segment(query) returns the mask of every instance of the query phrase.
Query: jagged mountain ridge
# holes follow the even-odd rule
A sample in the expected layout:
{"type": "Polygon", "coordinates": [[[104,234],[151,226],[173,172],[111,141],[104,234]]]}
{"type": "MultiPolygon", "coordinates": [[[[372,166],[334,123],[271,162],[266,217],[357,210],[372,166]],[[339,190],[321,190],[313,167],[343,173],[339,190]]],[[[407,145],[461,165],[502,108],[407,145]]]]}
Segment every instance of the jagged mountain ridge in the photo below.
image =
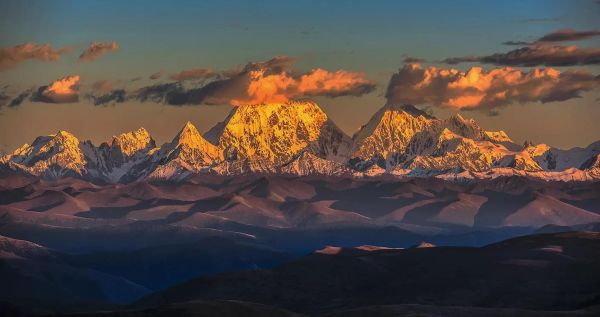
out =
{"type": "Polygon", "coordinates": [[[506,175],[506,169],[545,179],[564,179],[567,171],[572,180],[600,179],[600,141],[585,148],[557,149],[544,144],[516,145],[504,131],[486,131],[474,121],[457,114],[447,119],[438,119],[411,105],[385,105],[351,138],[338,128],[315,102],[295,102],[238,106],[233,109],[224,121],[219,123],[203,136],[189,121],[172,140],[159,147],[144,128],[118,135],[96,147],[89,141],[81,141],[69,132],[61,131],[54,135],[42,136],[1,158],[2,171],[10,170],[50,179],[54,179],[71,176],[106,182],[128,182],[143,179],[162,179],[179,180],[196,173],[212,173],[222,175],[236,175],[248,173],[305,175],[370,176],[386,173],[393,175],[413,176],[452,175],[456,178],[479,178],[481,173],[506,175]]]}
{"type": "Polygon", "coordinates": [[[329,119],[325,113],[315,102],[291,102],[281,104],[247,105],[235,107],[225,121],[207,133],[215,141],[218,134],[218,145],[222,150],[226,159],[231,160],[265,160],[276,165],[280,165],[288,162],[303,151],[308,151],[323,158],[336,161],[344,161],[350,145],[350,139],[329,119]]]}

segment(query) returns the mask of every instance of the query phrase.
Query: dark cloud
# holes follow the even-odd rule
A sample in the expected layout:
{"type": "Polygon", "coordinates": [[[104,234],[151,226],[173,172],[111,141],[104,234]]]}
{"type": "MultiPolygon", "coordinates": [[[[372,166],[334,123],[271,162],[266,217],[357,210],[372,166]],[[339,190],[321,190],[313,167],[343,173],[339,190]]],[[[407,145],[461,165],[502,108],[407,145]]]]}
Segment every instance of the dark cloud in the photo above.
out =
{"type": "Polygon", "coordinates": [[[0,108],[6,105],[10,99],[10,96],[9,96],[3,92],[0,92],[0,108]]]}
{"type": "Polygon", "coordinates": [[[176,82],[174,83],[166,83],[153,85],[141,88],[135,94],[135,98],[143,102],[150,101],[158,103],[165,103],[173,105],[178,104],[174,101],[180,98],[172,98],[172,96],[187,93],[183,87],[180,83],[176,82]]]}
{"type": "Polygon", "coordinates": [[[200,68],[185,70],[180,72],[176,74],[171,75],[170,78],[177,81],[194,80],[199,79],[203,80],[215,77],[218,75],[214,70],[210,69],[200,68]]]}
{"type": "Polygon", "coordinates": [[[545,35],[538,39],[537,42],[555,42],[570,41],[574,41],[581,40],[597,36],[600,36],[600,31],[596,30],[586,31],[578,31],[571,29],[562,29],[545,35]]]}
{"type": "Polygon", "coordinates": [[[149,76],[150,81],[151,80],[155,80],[161,78],[163,75],[163,71],[159,71],[159,72],[154,73],[149,76]]]}
{"type": "Polygon", "coordinates": [[[562,101],[579,97],[580,93],[600,87],[600,76],[595,76],[585,71],[571,71],[561,72],[553,68],[533,69],[529,73],[510,67],[498,68],[487,71],[479,67],[474,67],[465,72],[454,69],[446,69],[434,67],[423,68],[418,64],[408,64],[391,77],[386,94],[388,103],[397,104],[408,104],[429,105],[458,109],[476,109],[494,113],[495,108],[515,103],[562,101]]]}
{"type": "Polygon", "coordinates": [[[442,61],[443,62],[447,64],[453,65],[461,63],[470,62],[478,62],[482,61],[480,59],[482,58],[471,55],[466,56],[458,57],[447,58],[442,61]]]}
{"type": "Polygon", "coordinates": [[[450,64],[455,64],[467,62],[474,62],[500,65],[521,66],[538,66],[542,65],[551,66],[566,66],[596,64],[600,64],[600,48],[582,48],[572,45],[568,46],[554,45],[549,45],[551,43],[582,40],[597,36],[600,36],[600,31],[595,30],[583,31],[578,31],[571,29],[561,29],[547,34],[532,42],[522,41],[506,41],[501,44],[505,45],[520,46],[526,46],[503,53],[496,53],[491,55],[481,56],[475,56],[471,55],[459,57],[448,58],[441,61],[450,64]]]}
{"type": "Polygon", "coordinates": [[[121,103],[126,101],[127,95],[126,91],[123,89],[116,89],[106,94],[95,96],[97,95],[89,95],[88,98],[92,101],[95,106],[105,105],[110,104],[121,103]]]}
{"type": "Polygon", "coordinates": [[[11,101],[8,105],[10,108],[19,106],[30,96],[31,92],[30,91],[26,91],[21,93],[11,100],[11,101]]]}
{"type": "Polygon", "coordinates": [[[83,51],[79,57],[79,61],[88,62],[93,61],[109,52],[116,51],[119,49],[119,45],[114,41],[112,42],[93,42],[89,44],[87,48],[83,51]]]}
{"type": "Polygon", "coordinates": [[[403,59],[403,63],[422,63],[426,62],[426,60],[421,58],[416,57],[412,57],[408,56],[403,59]]]}
{"type": "Polygon", "coordinates": [[[164,83],[143,87],[133,94],[133,98],[143,102],[148,101],[178,106],[185,105],[198,105],[203,104],[210,105],[229,104],[233,96],[238,96],[244,93],[243,79],[239,77],[234,77],[211,82],[201,87],[187,88],[180,82],[164,83]]]}
{"type": "Polygon", "coordinates": [[[490,64],[514,66],[538,66],[542,65],[551,66],[566,66],[596,64],[600,64],[600,48],[580,48],[576,46],[558,46],[535,45],[521,48],[504,53],[497,53],[485,56],[469,56],[449,58],[442,61],[448,64],[456,64],[466,62],[476,62],[490,64]]]}
{"type": "Polygon", "coordinates": [[[49,44],[24,43],[13,47],[0,48],[0,72],[14,67],[18,64],[27,60],[37,60],[54,62],[59,60],[61,55],[65,54],[71,51],[71,48],[63,48],[55,49],[49,44]]]}
{"type": "Polygon", "coordinates": [[[532,44],[531,42],[521,41],[506,41],[501,43],[503,44],[501,45],[518,46],[523,46],[532,44]]]}
{"type": "Polygon", "coordinates": [[[600,36],[600,31],[595,30],[585,31],[577,31],[573,29],[562,29],[549,33],[532,42],[522,41],[506,41],[501,44],[506,45],[523,46],[538,45],[542,45],[554,42],[575,41],[582,40],[597,36],[600,36]]]}

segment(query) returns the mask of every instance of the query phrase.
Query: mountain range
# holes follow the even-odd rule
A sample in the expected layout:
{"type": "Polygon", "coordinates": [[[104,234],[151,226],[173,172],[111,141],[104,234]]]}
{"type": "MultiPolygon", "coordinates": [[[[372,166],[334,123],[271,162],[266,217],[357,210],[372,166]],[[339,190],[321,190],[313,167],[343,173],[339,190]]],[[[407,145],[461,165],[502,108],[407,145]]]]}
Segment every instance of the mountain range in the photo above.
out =
{"type": "Polygon", "coordinates": [[[341,131],[316,103],[308,101],[255,105],[236,106],[226,118],[202,135],[189,121],[171,141],[159,146],[144,128],[118,135],[97,146],[88,141],[82,141],[72,134],[62,130],[53,135],[41,136],[0,159],[0,170],[3,174],[20,173],[48,179],[75,177],[97,182],[124,183],[141,180],[180,180],[194,174],[203,173],[232,176],[247,173],[301,175],[332,175],[352,177],[366,177],[386,175],[401,177],[433,176],[457,180],[487,178],[511,175],[519,175],[550,180],[572,180],[583,181],[600,179],[600,140],[584,148],[558,149],[545,144],[517,144],[503,131],[486,131],[474,121],[456,114],[447,119],[438,119],[411,105],[386,105],[374,114],[372,118],[351,137],[341,131]]]}
{"type": "Polygon", "coordinates": [[[440,120],[412,106],[384,106],[352,138],[341,131],[314,102],[295,102],[254,106],[237,106],[225,120],[203,134],[189,122],[171,141],[159,146],[144,128],[116,136],[98,146],[89,141],[82,141],[66,131],[38,138],[0,159],[0,282],[0,315],[147,316],[197,315],[202,316],[358,316],[386,315],[545,316],[597,316],[599,271],[597,257],[600,222],[600,141],[585,148],[562,150],[542,144],[517,144],[503,131],[488,131],[459,115],[440,120]]]}

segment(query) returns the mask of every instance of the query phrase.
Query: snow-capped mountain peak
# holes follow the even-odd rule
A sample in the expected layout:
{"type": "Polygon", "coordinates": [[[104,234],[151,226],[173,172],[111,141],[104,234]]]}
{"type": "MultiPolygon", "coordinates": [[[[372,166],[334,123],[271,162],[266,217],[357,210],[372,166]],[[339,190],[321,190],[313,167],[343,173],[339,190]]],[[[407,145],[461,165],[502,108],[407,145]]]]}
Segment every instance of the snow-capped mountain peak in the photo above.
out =
{"type": "Polygon", "coordinates": [[[244,105],[235,107],[225,121],[220,125],[219,146],[228,160],[265,160],[277,165],[287,162],[306,149],[310,149],[315,154],[330,159],[336,159],[343,155],[350,142],[349,138],[330,121],[325,113],[315,102],[307,102],[294,101],[285,103],[276,103],[257,105],[244,105]]]}
{"type": "Polygon", "coordinates": [[[366,161],[386,159],[391,154],[402,153],[406,151],[412,139],[418,134],[432,128],[434,119],[422,111],[410,105],[399,106],[395,105],[386,105],[374,114],[367,124],[362,127],[353,137],[354,144],[351,157],[366,161]]]}
{"type": "Polygon", "coordinates": [[[493,142],[499,142],[499,143],[503,142],[514,143],[514,142],[507,134],[507,133],[502,130],[498,131],[485,131],[485,133],[487,137],[487,139],[493,142]]]}
{"type": "Polygon", "coordinates": [[[527,143],[523,146],[515,144],[504,131],[486,131],[473,120],[456,114],[446,119],[438,119],[411,105],[385,105],[351,138],[339,129],[316,103],[307,101],[236,106],[226,118],[205,134],[211,141],[204,138],[191,122],[187,122],[172,140],[159,147],[144,128],[118,135],[96,147],[89,141],[81,141],[70,132],[60,131],[53,135],[41,136],[0,159],[0,171],[11,170],[46,178],[59,178],[69,176],[112,182],[127,182],[142,179],[182,179],[193,173],[212,173],[224,175],[233,175],[249,173],[266,174],[327,175],[369,177],[383,174],[411,176],[453,175],[457,178],[491,175],[504,175],[509,172],[548,179],[552,178],[580,180],[600,179],[600,141],[583,148],[563,150],[544,144],[527,143]]]}
{"type": "Polygon", "coordinates": [[[113,136],[111,140],[107,144],[110,148],[117,149],[125,156],[130,157],[136,154],[137,152],[150,149],[156,146],[155,142],[145,128],[142,127],[137,130],[125,133],[123,133],[117,136],[113,136]]]}
{"type": "Polygon", "coordinates": [[[190,173],[196,173],[204,170],[222,160],[222,153],[220,149],[203,138],[197,129],[192,123],[188,121],[170,143],[165,144],[153,155],[151,168],[147,169],[148,177],[156,179],[166,179],[182,177],[190,173]]]}
{"type": "Polygon", "coordinates": [[[95,150],[91,142],[81,142],[72,134],[64,130],[60,130],[54,135],[43,136],[36,138],[31,145],[26,144],[12,153],[8,158],[12,163],[16,163],[28,172],[34,175],[57,178],[55,177],[82,175],[88,173],[87,168],[96,163],[95,150]]]}
{"type": "Polygon", "coordinates": [[[187,121],[183,128],[180,131],[173,140],[172,144],[183,145],[193,148],[198,148],[203,146],[206,141],[201,135],[195,126],[189,121],[187,121]]]}

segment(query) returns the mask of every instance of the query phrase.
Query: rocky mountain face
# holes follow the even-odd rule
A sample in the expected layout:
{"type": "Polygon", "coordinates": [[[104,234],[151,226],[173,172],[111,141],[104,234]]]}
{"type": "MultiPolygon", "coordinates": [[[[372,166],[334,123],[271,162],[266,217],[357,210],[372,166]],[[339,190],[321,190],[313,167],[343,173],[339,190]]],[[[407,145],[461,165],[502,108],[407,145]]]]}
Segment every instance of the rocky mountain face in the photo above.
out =
{"type": "Polygon", "coordinates": [[[486,131],[480,127],[472,120],[468,120],[457,114],[446,120],[439,120],[410,105],[401,106],[389,105],[380,109],[362,129],[353,136],[354,143],[351,160],[351,164],[358,169],[363,169],[377,163],[381,168],[393,168],[397,166],[412,169],[422,169],[438,171],[445,171],[459,169],[480,171],[491,168],[496,160],[510,151],[506,147],[518,148],[503,131],[494,132],[486,131]]]}
{"type": "Polygon", "coordinates": [[[196,173],[200,172],[222,160],[222,152],[215,146],[202,137],[194,125],[188,121],[181,130],[170,143],[163,145],[152,158],[152,163],[144,174],[153,179],[175,179],[186,175],[190,173],[196,173]]]}
{"type": "Polygon", "coordinates": [[[113,136],[110,141],[102,143],[99,147],[98,158],[101,163],[103,174],[105,178],[114,182],[120,180],[125,177],[134,169],[148,160],[151,154],[157,150],[156,144],[146,129],[140,128],[139,130],[121,134],[117,136],[113,136]]]}
{"type": "Polygon", "coordinates": [[[265,160],[276,165],[280,165],[288,162],[305,150],[322,158],[337,161],[344,161],[350,145],[350,140],[327,116],[314,102],[292,102],[282,104],[248,105],[235,107],[222,124],[216,125],[220,132],[211,131],[207,134],[218,135],[218,145],[227,160],[265,160]]]}
{"type": "Polygon", "coordinates": [[[334,175],[362,177],[385,174],[409,176],[428,176],[443,175],[447,178],[475,178],[497,174],[520,173],[545,179],[565,179],[566,172],[571,180],[600,179],[600,141],[583,148],[565,150],[553,148],[545,144],[526,144],[522,146],[514,143],[504,131],[486,131],[474,121],[457,114],[447,119],[438,119],[411,105],[385,105],[351,138],[341,131],[313,101],[236,106],[223,122],[218,123],[203,136],[189,121],[171,142],[158,147],[148,132],[144,128],[116,136],[97,147],[89,141],[81,141],[68,132],[60,131],[54,135],[38,137],[31,145],[27,144],[1,158],[2,171],[12,170],[50,179],[71,176],[108,182],[127,182],[143,179],[181,179],[196,173],[212,173],[222,175],[236,175],[248,173],[308,175],[334,175]]]}
{"type": "Polygon", "coordinates": [[[75,136],[68,132],[62,130],[53,135],[45,136],[41,136],[35,139],[31,145],[26,144],[16,150],[11,154],[7,155],[2,158],[2,163],[31,174],[48,178],[60,178],[70,176],[80,177],[85,176],[92,177],[97,176],[98,160],[98,149],[93,146],[90,142],[81,142],[75,136]]]}

